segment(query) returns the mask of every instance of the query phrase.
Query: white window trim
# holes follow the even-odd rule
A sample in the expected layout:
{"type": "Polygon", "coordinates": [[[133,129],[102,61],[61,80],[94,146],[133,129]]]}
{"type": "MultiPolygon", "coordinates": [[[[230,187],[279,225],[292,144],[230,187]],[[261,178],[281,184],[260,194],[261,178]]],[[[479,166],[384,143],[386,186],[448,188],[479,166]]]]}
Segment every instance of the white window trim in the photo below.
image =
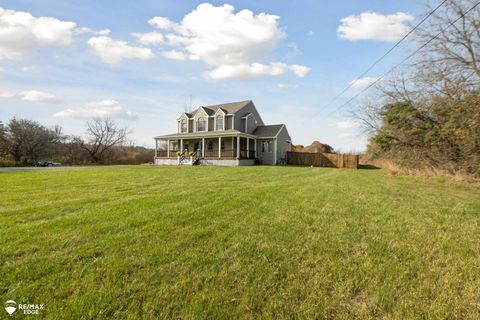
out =
{"type": "Polygon", "coordinates": [[[225,131],[226,125],[226,116],[227,114],[220,108],[218,108],[216,112],[215,112],[213,116],[214,120],[214,130],[212,131],[225,131]],[[216,119],[219,113],[221,113],[223,117],[223,129],[221,130],[217,130],[217,128],[216,119]]]}
{"type": "Polygon", "coordinates": [[[195,132],[208,132],[208,117],[199,117],[199,118],[195,120],[194,124],[195,132]],[[204,129],[206,130],[198,130],[198,124],[200,119],[203,119],[205,122],[205,124],[204,129]]]}
{"type": "Polygon", "coordinates": [[[182,119],[179,121],[180,127],[180,133],[187,133],[188,133],[189,120],[187,119],[182,119]],[[183,129],[182,122],[185,121],[186,123],[186,131],[184,132],[183,129]]]}
{"type": "Polygon", "coordinates": [[[272,153],[272,142],[274,141],[267,139],[263,140],[261,140],[262,142],[262,153],[272,153]],[[267,143],[268,147],[268,151],[264,151],[264,143],[267,143]]]}
{"type": "Polygon", "coordinates": [[[225,131],[225,116],[224,114],[222,115],[215,115],[214,118],[214,128],[215,130],[213,131],[225,131]],[[217,124],[217,117],[218,117],[221,116],[223,118],[222,129],[218,129],[217,124]]]}
{"type": "Polygon", "coordinates": [[[185,111],[177,120],[178,126],[178,132],[181,133],[188,133],[189,131],[189,126],[190,118],[186,115],[185,111]],[[186,132],[182,132],[181,124],[182,120],[186,120],[187,124],[187,130],[186,132]]]}
{"type": "Polygon", "coordinates": [[[209,115],[208,114],[203,107],[199,107],[193,118],[193,132],[208,132],[209,127],[208,124],[209,115]],[[201,115],[199,113],[200,109],[202,111],[206,119],[206,130],[204,131],[197,131],[197,122],[199,117],[200,119],[201,115]]]}

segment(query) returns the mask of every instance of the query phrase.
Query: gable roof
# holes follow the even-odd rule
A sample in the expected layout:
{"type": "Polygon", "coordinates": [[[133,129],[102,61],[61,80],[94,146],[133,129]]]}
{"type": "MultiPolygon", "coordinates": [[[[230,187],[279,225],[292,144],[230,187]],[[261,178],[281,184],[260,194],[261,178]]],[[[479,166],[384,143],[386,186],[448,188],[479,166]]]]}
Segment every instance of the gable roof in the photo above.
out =
{"type": "Polygon", "coordinates": [[[233,114],[248,104],[251,103],[251,100],[247,100],[245,101],[235,102],[215,105],[203,106],[196,109],[192,112],[192,115],[195,115],[200,108],[203,108],[209,115],[213,115],[218,109],[222,109],[226,114],[233,114]]]}
{"type": "Polygon", "coordinates": [[[260,138],[268,138],[275,137],[285,125],[283,124],[280,124],[276,125],[268,125],[258,126],[253,133],[253,135],[255,135],[259,137],[260,138]]]}
{"type": "Polygon", "coordinates": [[[192,114],[191,113],[183,112],[181,116],[178,118],[176,119],[179,120],[184,116],[188,119],[191,119],[192,118],[192,114]]]}
{"type": "Polygon", "coordinates": [[[212,110],[202,106],[201,106],[195,110],[192,114],[194,115],[192,116],[196,116],[197,113],[201,110],[202,110],[209,116],[211,116],[213,114],[212,110]]]}

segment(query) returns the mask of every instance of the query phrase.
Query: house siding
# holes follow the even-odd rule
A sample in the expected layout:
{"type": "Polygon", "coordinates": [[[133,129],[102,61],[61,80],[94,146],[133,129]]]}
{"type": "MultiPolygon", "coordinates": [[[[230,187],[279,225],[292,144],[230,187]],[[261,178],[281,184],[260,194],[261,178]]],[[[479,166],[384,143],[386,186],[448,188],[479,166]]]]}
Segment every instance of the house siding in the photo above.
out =
{"type": "Polygon", "coordinates": [[[277,164],[280,163],[285,163],[286,159],[286,151],[290,151],[291,145],[291,138],[285,126],[280,130],[280,131],[277,136],[276,140],[277,150],[276,149],[277,157],[277,164]]]}
{"type": "Polygon", "coordinates": [[[188,132],[191,133],[192,133],[194,128],[194,121],[192,118],[190,121],[189,119],[189,123],[188,132]]]}
{"type": "Polygon", "coordinates": [[[247,128],[246,132],[250,134],[252,134],[254,132],[258,125],[258,120],[255,119],[254,115],[250,115],[247,119],[247,128]]]}
{"type": "Polygon", "coordinates": [[[208,131],[214,131],[215,127],[214,126],[214,118],[209,118],[208,121],[208,131]]]}
{"type": "Polygon", "coordinates": [[[285,126],[283,126],[278,133],[276,137],[272,138],[257,139],[257,157],[261,164],[268,165],[275,165],[284,162],[286,158],[286,152],[290,151],[291,145],[288,141],[292,141],[285,126]],[[262,145],[263,141],[271,141],[271,152],[262,152],[262,145]]]}
{"type": "Polygon", "coordinates": [[[275,164],[274,161],[274,139],[258,139],[257,142],[257,159],[258,157],[260,163],[266,165],[271,165],[275,164]],[[271,143],[271,152],[263,152],[262,149],[262,143],[265,141],[270,141],[271,143]]]}
{"type": "Polygon", "coordinates": [[[226,116],[225,118],[226,122],[226,126],[225,130],[231,130],[232,128],[232,126],[233,116],[226,116]]]}
{"type": "MultiPolygon", "coordinates": [[[[263,122],[261,118],[252,101],[245,106],[243,108],[236,112],[234,119],[234,129],[236,130],[243,131],[242,124],[242,117],[249,113],[252,113],[257,121],[257,125],[253,121],[254,127],[246,129],[252,131],[247,131],[247,133],[252,133],[256,128],[256,126],[263,125],[265,124],[263,122]]],[[[250,116],[249,120],[253,119],[250,116]]]]}

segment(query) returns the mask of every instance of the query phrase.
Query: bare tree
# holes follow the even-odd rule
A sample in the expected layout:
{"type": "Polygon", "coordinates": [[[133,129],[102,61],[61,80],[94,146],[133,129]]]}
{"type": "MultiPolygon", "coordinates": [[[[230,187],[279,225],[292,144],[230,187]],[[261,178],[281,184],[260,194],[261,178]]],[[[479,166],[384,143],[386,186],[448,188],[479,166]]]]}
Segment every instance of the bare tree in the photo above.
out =
{"type": "Polygon", "coordinates": [[[451,94],[451,86],[460,86],[465,87],[478,85],[480,80],[480,5],[477,5],[477,0],[448,0],[441,10],[432,15],[423,29],[418,32],[416,40],[422,43],[430,42],[418,59],[417,68],[420,80],[429,85],[435,84],[440,92],[445,93],[445,89],[451,94]]]}
{"type": "Polygon", "coordinates": [[[363,133],[367,136],[373,136],[377,132],[381,125],[381,111],[383,104],[376,102],[371,99],[367,99],[361,103],[360,107],[356,108],[350,110],[350,116],[357,121],[360,128],[363,133]]]}
{"type": "Polygon", "coordinates": [[[0,123],[0,155],[6,154],[5,153],[5,151],[3,147],[5,143],[6,134],[6,130],[5,126],[1,120],[0,123]]]}
{"type": "MultiPolygon", "coordinates": [[[[429,108],[437,97],[443,97],[453,100],[462,99],[471,89],[477,89],[480,82],[480,5],[475,7],[477,0],[448,0],[443,7],[429,18],[422,29],[418,31],[413,39],[419,46],[428,43],[417,56],[416,60],[397,73],[391,74],[374,88],[375,92],[374,96],[367,99],[351,112],[351,116],[360,121],[362,131],[370,135],[375,134],[381,123],[381,117],[382,105],[400,102],[411,104],[421,111],[429,108]]],[[[427,8],[429,13],[432,8],[427,8]]]]}
{"type": "Polygon", "coordinates": [[[104,118],[96,118],[86,123],[87,128],[86,133],[87,137],[87,141],[77,141],[83,149],[87,151],[91,158],[96,163],[103,163],[110,154],[114,147],[122,145],[127,142],[128,132],[126,128],[121,128],[112,119],[104,118]]]}
{"type": "Polygon", "coordinates": [[[16,162],[24,162],[24,163],[37,161],[41,156],[48,155],[53,146],[59,139],[59,135],[62,132],[57,128],[49,129],[35,121],[23,119],[12,118],[4,129],[0,140],[1,148],[3,152],[13,157],[16,162]]]}

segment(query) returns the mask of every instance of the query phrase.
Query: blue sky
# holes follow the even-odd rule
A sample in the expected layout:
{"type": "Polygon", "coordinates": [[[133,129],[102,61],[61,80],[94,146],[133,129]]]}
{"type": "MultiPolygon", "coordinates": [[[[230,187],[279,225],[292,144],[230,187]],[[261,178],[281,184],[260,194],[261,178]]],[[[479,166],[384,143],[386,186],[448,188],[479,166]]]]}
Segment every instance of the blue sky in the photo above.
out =
{"type": "Polygon", "coordinates": [[[345,151],[361,151],[365,146],[365,139],[349,116],[347,108],[337,110],[340,105],[406,55],[412,44],[404,44],[367,75],[371,78],[361,79],[340,99],[325,109],[326,104],[394,44],[423,13],[425,8],[423,2],[410,0],[400,1],[387,0],[377,1],[209,1],[112,1],[9,0],[0,2],[0,119],[5,122],[13,116],[32,118],[48,125],[61,124],[67,133],[82,134],[87,118],[94,115],[109,115],[130,128],[136,144],[153,146],[153,136],[176,131],[176,118],[184,111],[186,98],[191,96],[193,106],[252,99],[267,124],[286,123],[295,144],[307,144],[316,139],[345,151]]]}

